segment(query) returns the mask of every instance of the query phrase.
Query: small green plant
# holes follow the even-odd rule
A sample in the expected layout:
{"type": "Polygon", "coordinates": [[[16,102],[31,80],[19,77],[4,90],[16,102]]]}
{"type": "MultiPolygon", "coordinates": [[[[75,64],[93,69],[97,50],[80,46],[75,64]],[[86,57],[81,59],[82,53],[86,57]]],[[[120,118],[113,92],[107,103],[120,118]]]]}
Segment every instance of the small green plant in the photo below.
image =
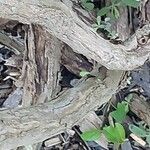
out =
{"type": "MultiPolygon", "coordinates": [[[[140,5],[140,0],[111,0],[110,5],[108,6],[103,7],[102,9],[98,10],[97,15],[98,16],[102,16],[106,15],[112,18],[114,18],[118,19],[120,15],[119,12],[119,7],[127,6],[131,7],[136,8],[140,5]]],[[[89,11],[92,11],[94,8],[93,0],[81,0],[81,3],[82,7],[89,11]]]]}
{"type": "Polygon", "coordinates": [[[110,143],[111,142],[115,144],[120,144],[124,142],[125,138],[125,131],[123,126],[119,123],[115,123],[115,124],[113,127],[112,125],[104,127],[101,131],[101,129],[92,129],[81,134],[81,138],[85,141],[91,141],[98,140],[100,137],[102,132],[110,143]]]}
{"type": "Polygon", "coordinates": [[[129,111],[129,103],[133,96],[131,95],[133,94],[129,94],[126,98],[125,96],[125,101],[121,101],[123,102],[117,104],[117,106],[116,110],[111,112],[110,115],[114,118],[116,122],[121,123],[125,120],[126,116],[129,111]]]}
{"type": "Polygon", "coordinates": [[[96,19],[96,23],[94,24],[93,25],[94,30],[96,31],[100,29],[102,29],[107,32],[107,36],[111,39],[114,39],[118,37],[118,33],[117,35],[116,31],[112,30],[111,24],[110,20],[111,22],[111,19],[107,17],[107,18],[104,19],[104,21],[102,21],[100,16],[99,15],[96,19]]]}
{"type": "MultiPolygon", "coordinates": [[[[94,28],[96,32],[98,29],[102,29],[107,32],[106,33],[107,37],[109,37],[111,39],[116,39],[118,37],[118,33],[117,35],[116,31],[112,30],[111,24],[110,22],[110,18],[111,20],[116,19],[118,19],[120,17],[119,8],[122,7],[127,6],[137,8],[140,4],[140,0],[111,0],[109,6],[106,6],[100,9],[96,8],[97,14],[96,22],[97,23],[93,24],[93,28],[94,28]],[[106,16],[102,22],[101,18],[102,16],[106,16]]],[[[81,0],[81,4],[83,8],[89,11],[90,11],[94,10],[94,6],[95,7],[93,3],[93,0],[81,0]]]]}
{"type": "Polygon", "coordinates": [[[99,15],[96,19],[96,23],[94,24],[93,25],[92,27],[95,29],[96,32],[98,29],[101,29],[105,26],[102,25],[102,21],[100,16],[99,15]]]}
{"type": "MultiPolygon", "coordinates": [[[[125,130],[123,126],[121,124],[124,119],[125,119],[126,115],[129,110],[128,104],[132,98],[132,94],[130,94],[124,99],[127,101],[122,101],[122,102],[117,104],[117,106],[116,110],[111,112],[110,115],[111,116],[115,119],[116,123],[112,123],[111,125],[103,127],[103,129],[92,129],[81,134],[81,138],[85,141],[93,141],[99,139],[102,133],[104,134],[108,141],[114,143],[114,144],[116,147],[117,150],[120,145],[120,144],[124,142],[125,138],[125,130]]],[[[149,138],[150,140],[150,135],[149,138]]]]}
{"type": "Polygon", "coordinates": [[[118,19],[120,17],[119,8],[120,7],[127,6],[137,8],[140,4],[140,0],[111,0],[111,4],[108,6],[104,7],[98,11],[97,16],[105,16],[103,15],[110,16],[111,18],[115,18],[118,19]]]}
{"type": "Polygon", "coordinates": [[[115,1],[112,1],[110,6],[108,6],[104,7],[97,12],[97,16],[105,16],[103,15],[109,16],[109,17],[118,19],[120,16],[119,12],[118,7],[120,4],[121,3],[115,3],[115,1]]]}
{"type": "Polygon", "coordinates": [[[124,101],[122,101],[122,102],[117,104],[117,106],[116,110],[111,112],[110,115],[114,118],[116,122],[121,123],[125,120],[126,116],[129,111],[128,102],[124,101]]]}
{"type": "MultiPolygon", "coordinates": [[[[118,19],[120,17],[119,8],[120,7],[127,6],[137,8],[140,4],[140,0],[111,0],[111,2],[109,6],[106,6],[99,10],[98,8],[96,22],[97,23],[93,24],[93,28],[97,31],[98,29],[102,29],[106,31],[107,36],[111,39],[116,39],[118,37],[118,33],[117,35],[116,31],[112,30],[110,21],[110,17],[112,19],[118,19]],[[104,21],[101,20],[101,16],[107,16],[104,20],[104,21]]],[[[93,0],[81,0],[81,3],[82,7],[89,11],[90,11],[94,10],[94,6],[95,7],[93,3],[93,0]]]]}
{"type": "Polygon", "coordinates": [[[81,138],[85,141],[94,141],[99,139],[101,135],[102,132],[110,143],[111,142],[112,142],[116,148],[118,150],[118,149],[121,143],[122,144],[125,140],[125,131],[123,126],[119,123],[115,123],[114,126],[110,125],[109,126],[105,126],[102,130],[100,129],[92,129],[81,134],[81,138]]]}

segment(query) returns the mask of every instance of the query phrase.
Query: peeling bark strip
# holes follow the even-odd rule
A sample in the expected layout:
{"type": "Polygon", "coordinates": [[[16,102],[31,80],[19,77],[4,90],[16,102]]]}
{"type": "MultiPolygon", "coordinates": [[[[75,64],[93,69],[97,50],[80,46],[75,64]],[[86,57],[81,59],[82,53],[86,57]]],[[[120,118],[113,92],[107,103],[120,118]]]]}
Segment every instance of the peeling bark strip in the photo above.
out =
{"type": "Polygon", "coordinates": [[[42,27],[40,27],[37,25],[30,25],[27,36],[27,42],[25,58],[24,62],[26,65],[26,71],[24,79],[23,91],[24,91],[22,103],[23,107],[26,106],[34,105],[40,103],[42,103],[49,100],[57,94],[59,89],[59,80],[58,73],[60,70],[60,62],[61,52],[62,42],[55,37],[52,36],[48,33],[44,31],[42,27]]]}
{"type": "Polygon", "coordinates": [[[91,78],[81,82],[73,88],[69,89],[64,93],[48,103],[40,104],[38,106],[30,107],[19,109],[8,110],[0,111],[0,149],[2,150],[11,149],[23,145],[27,145],[40,142],[66,129],[71,127],[75,124],[86,114],[90,111],[96,108],[101,106],[102,104],[107,102],[115,92],[117,89],[118,84],[122,75],[122,71],[108,71],[106,76],[107,76],[103,82],[95,78],[91,78]]]}
{"type": "Polygon", "coordinates": [[[143,64],[149,55],[150,47],[150,43],[146,38],[145,42],[140,45],[139,46],[138,41],[143,37],[148,37],[150,33],[150,25],[145,26],[144,28],[140,30],[131,38],[126,42],[126,46],[120,45],[121,44],[115,45],[99,36],[92,28],[87,25],[75,14],[72,9],[58,0],[41,0],[43,1],[35,0],[21,0],[23,1],[15,0],[0,0],[0,17],[4,18],[17,20],[23,23],[35,23],[40,25],[43,27],[54,36],[55,36],[61,40],[66,43],[76,52],[84,55],[88,58],[94,59],[109,69],[128,70],[133,69],[143,64]]]}

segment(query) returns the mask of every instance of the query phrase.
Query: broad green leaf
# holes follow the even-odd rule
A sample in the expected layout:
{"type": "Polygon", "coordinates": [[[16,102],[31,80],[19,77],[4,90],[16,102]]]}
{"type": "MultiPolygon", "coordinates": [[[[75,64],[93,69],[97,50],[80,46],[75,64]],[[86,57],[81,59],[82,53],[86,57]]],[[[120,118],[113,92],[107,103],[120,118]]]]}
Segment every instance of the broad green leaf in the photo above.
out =
{"type": "Polygon", "coordinates": [[[127,6],[133,7],[136,8],[140,5],[140,0],[122,0],[122,4],[123,3],[127,6]]]}
{"type": "Polygon", "coordinates": [[[110,7],[104,7],[98,11],[97,16],[103,16],[109,13],[110,11],[110,7]]]}
{"type": "Polygon", "coordinates": [[[84,132],[81,134],[81,138],[85,141],[94,141],[99,139],[101,135],[101,130],[99,129],[91,129],[91,130],[84,132]]]}
{"type": "Polygon", "coordinates": [[[116,110],[110,113],[110,114],[116,121],[117,122],[122,123],[126,117],[126,113],[127,114],[129,110],[128,107],[128,103],[127,103],[123,101],[122,103],[118,103],[117,106],[116,110]]]}
{"type": "Polygon", "coordinates": [[[148,133],[143,129],[138,127],[139,126],[136,126],[132,124],[129,125],[129,130],[136,135],[140,137],[146,137],[148,133]]]}
{"type": "Polygon", "coordinates": [[[88,72],[86,71],[81,71],[80,74],[81,77],[83,77],[91,73],[88,72]]]}
{"type": "Polygon", "coordinates": [[[147,137],[146,135],[146,141],[149,145],[150,147],[150,133],[147,137]]]}
{"type": "Polygon", "coordinates": [[[89,10],[87,11],[92,11],[94,8],[94,4],[89,2],[85,3],[84,4],[85,9],[89,10]]]}
{"type": "Polygon", "coordinates": [[[123,143],[125,139],[125,132],[124,128],[121,124],[117,123],[116,122],[114,127],[112,126],[108,126],[103,128],[103,132],[105,136],[109,142],[118,143],[123,143]]]}

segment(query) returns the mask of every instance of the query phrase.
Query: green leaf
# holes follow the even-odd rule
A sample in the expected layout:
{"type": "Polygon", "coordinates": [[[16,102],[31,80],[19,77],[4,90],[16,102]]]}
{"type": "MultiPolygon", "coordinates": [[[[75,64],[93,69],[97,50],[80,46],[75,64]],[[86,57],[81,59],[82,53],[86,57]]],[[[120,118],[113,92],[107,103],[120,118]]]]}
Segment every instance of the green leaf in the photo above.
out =
{"type": "Polygon", "coordinates": [[[98,24],[94,23],[96,24],[92,24],[93,29],[94,28],[97,28],[98,26],[98,24]]]}
{"type": "Polygon", "coordinates": [[[97,28],[98,26],[98,24],[96,23],[94,24],[92,24],[92,28],[97,28]]]}
{"type": "Polygon", "coordinates": [[[87,0],[81,0],[82,5],[83,3],[87,3],[89,1],[87,0]]]}
{"type": "Polygon", "coordinates": [[[111,18],[110,17],[106,17],[104,21],[105,23],[109,23],[111,20],[111,18]]]}
{"type": "Polygon", "coordinates": [[[122,103],[118,103],[117,106],[116,110],[110,113],[110,114],[116,121],[117,122],[122,123],[126,117],[126,115],[128,112],[129,111],[128,104],[127,102],[123,101],[122,103]]]}
{"type": "Polygon", "coordinates": [[[98,16],[96,19],[98,25],[102,24],[101,23],[101,16],[98,16]]]}
{"type": "Polygon", "coordinates": [[[94,29],[97,33],[97,31],[99,28],[100,27],[95,27],[94,29]]]}
{"type": "Polygon", "coordinates": [[[139,126],[136,126],[132,124],[129,125],[129,130],[136,135],[140,137],[146,137],[148,133],[143,129],[138,127],[139,126]]]}
{"type": "Polygon", "coordinates": [[[116,19],[114,9],[114,5],[112,5],[111,8],[111,19],[115,20],[116,19]]]}
{"type": "Polygon", "coordinates": [[[98,11],[97,16],[103,16],[109,13],[110,11],[110,7],[104,7],[98,11]]]}
{"type": "Polygon", "coordinates": [[[110,37],[110,39],[116,39],[118,37],[118,33],[117,32],[113,30],[114,31],[109,32],[108,37],[110,37]]]}
{"type": "Polygon", "coordinates": [[[83,77],[91,73],[88,72],[86,71],[81,71],[80,74],[81,77],[83,77]]]}
{"type": "Polygon", "coordinates": [[[146,141],[150,147],[150,133],[147,137],[146,135],[146,141]]]}
{"type": "Polygon", "coordinates": [[[92,11],[94,8],[94,4],[89,2],[85,3],[84,4],[85,9],[89,10],[87,11],[92,11]]]}
{"type": "Polygon", "coordinates": [[[105,25],[102,24],[98,26],[100,27],[98,28],[105,29],[105,25]]]}
{"type": "Polygon", "coordinates": [[[100,138],[101,134],[101,130],[99,129],[92,129],[90,130],[85,132],[81,134],[81,138],[85,141],[94,141],[100,138]]]}
{"type": "Polygon", "coordinates": [[[100,28],[98,24],[94,24],[93,23],[92,28],[96,31],[100,28]]]}
{"type": "Polygon", "coordinates": [[[105,28],[106,32],[107,30],[109,34],[112,30],[111,27],[111,24],[108,22],[106,22],[104,30],[105,28]]]}
{"type": "Polygon", "coordinates": [[[121,124],[117,123],[116,122],[114,127],[112,126],[108,126],[103,128],[103,132],[108,141],[114,143],[123,143],[125,139],[125,132],[124,128],[121,124]]]}
{"type": "Polygon", "coordinates": [[[117,20],[120,16],[119,12],[117,8],[118,7],[114,7],[114,15],[117,20]]]}
{"type": "Polygon", "coordinates": [[[125,96],[125,100],[129,102],[132,100],[133,96],[133,94],[129,94],[126,98],[125,96]]]}
{"type": "Polygon", "coordinates": [[[129,106],[128,102],[124,101],[122,101],[121,104],[124,105],[125,110],[126,114],[129,112],[129,106]]]}
{"type": "Polygon", "coordinates": [[[133,7],[136,8],[140,5],[140,0],[122,0],[122,4],[123,3],[127,6],[133,7]]]}

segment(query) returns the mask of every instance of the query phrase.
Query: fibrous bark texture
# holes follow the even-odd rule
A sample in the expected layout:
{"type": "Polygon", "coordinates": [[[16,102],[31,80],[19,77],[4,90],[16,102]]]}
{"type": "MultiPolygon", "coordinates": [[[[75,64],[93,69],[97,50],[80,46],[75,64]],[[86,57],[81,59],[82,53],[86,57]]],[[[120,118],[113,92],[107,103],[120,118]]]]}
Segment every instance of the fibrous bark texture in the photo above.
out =
{"type": "Polygon", "coordinates": [[[18,20],[21,22],[29,24],[30,23],[35,23],[41,25],[50,33],[69,45],[75,52],[80,53],[90,59],[93,59],[105,66],[109,69],[128,70],[133,69],[143,64],[149,55],[150,47],[149,43],[150,25],[146,25],[141,29],[136,32],[136,34],[129,38],[125,45],[121,44],[115,45],[106,40],[101,37],[89,26],[81,20],[73,10],[76,9],[71,9],[70,5],[68,6],[58,0],[45,0],[41,1],[35,0],[34,1],[28,0],[21,0],[23,1],[15,0],[8,0],[6,1],[2,0],[0,3],[0,17],[10,19],[18,20]],[[144,36],[144,40],[141,41],[141,37],[143,40],[144,36]]]}
{"type": "Polygon", "coordinates": [[[108,71],[105,80],[101,81],[100,79],[94,78],[85,79],[85,81],[82,79],[75,87],[70,89],[51,100],[50,102],[31,107],[19,109],[8,110],[0,111],[0,149],[11,149],[23,145],[27,145],[39,142],[44,140],[48,138],[53,135],[63,131],[68,128],[70,128],[80,120],[86,114],[90,111],[100,106],[108,101],[117,89],[118,84],[122,75],[122,71],[108,71]]]}
{"type": "Polygon", "coordinates": [[[145,97],[140,97],[135,94],[134,93],[133,100],[131,103],[131,106],[130,107],[132,112],[133,112],[142,120],[144,120],[145,124],[146,122],[149,127],[150,125],[150,118],[149,120],[150,116],[150,109],[149,102],[145,101],[147,100],[143,98],[145,97]]]}
{"type": "Polygon", "coordinates": [[[59,81],[60,63],[61,51],[62,43],[55,37],[43,30],[43,28],[35,25],[30,25],[30,26],[27,31],[26,51],[24,57],[24,63],[23,65],[25,66],[24,70],[24,74],[22,75],[23,84],[23,90],[24,92],[22,101],[22,105],[24,106],[28,106],[36,104],[45,102],[49,100],[56,95],[59,91],[59,81]]]}

